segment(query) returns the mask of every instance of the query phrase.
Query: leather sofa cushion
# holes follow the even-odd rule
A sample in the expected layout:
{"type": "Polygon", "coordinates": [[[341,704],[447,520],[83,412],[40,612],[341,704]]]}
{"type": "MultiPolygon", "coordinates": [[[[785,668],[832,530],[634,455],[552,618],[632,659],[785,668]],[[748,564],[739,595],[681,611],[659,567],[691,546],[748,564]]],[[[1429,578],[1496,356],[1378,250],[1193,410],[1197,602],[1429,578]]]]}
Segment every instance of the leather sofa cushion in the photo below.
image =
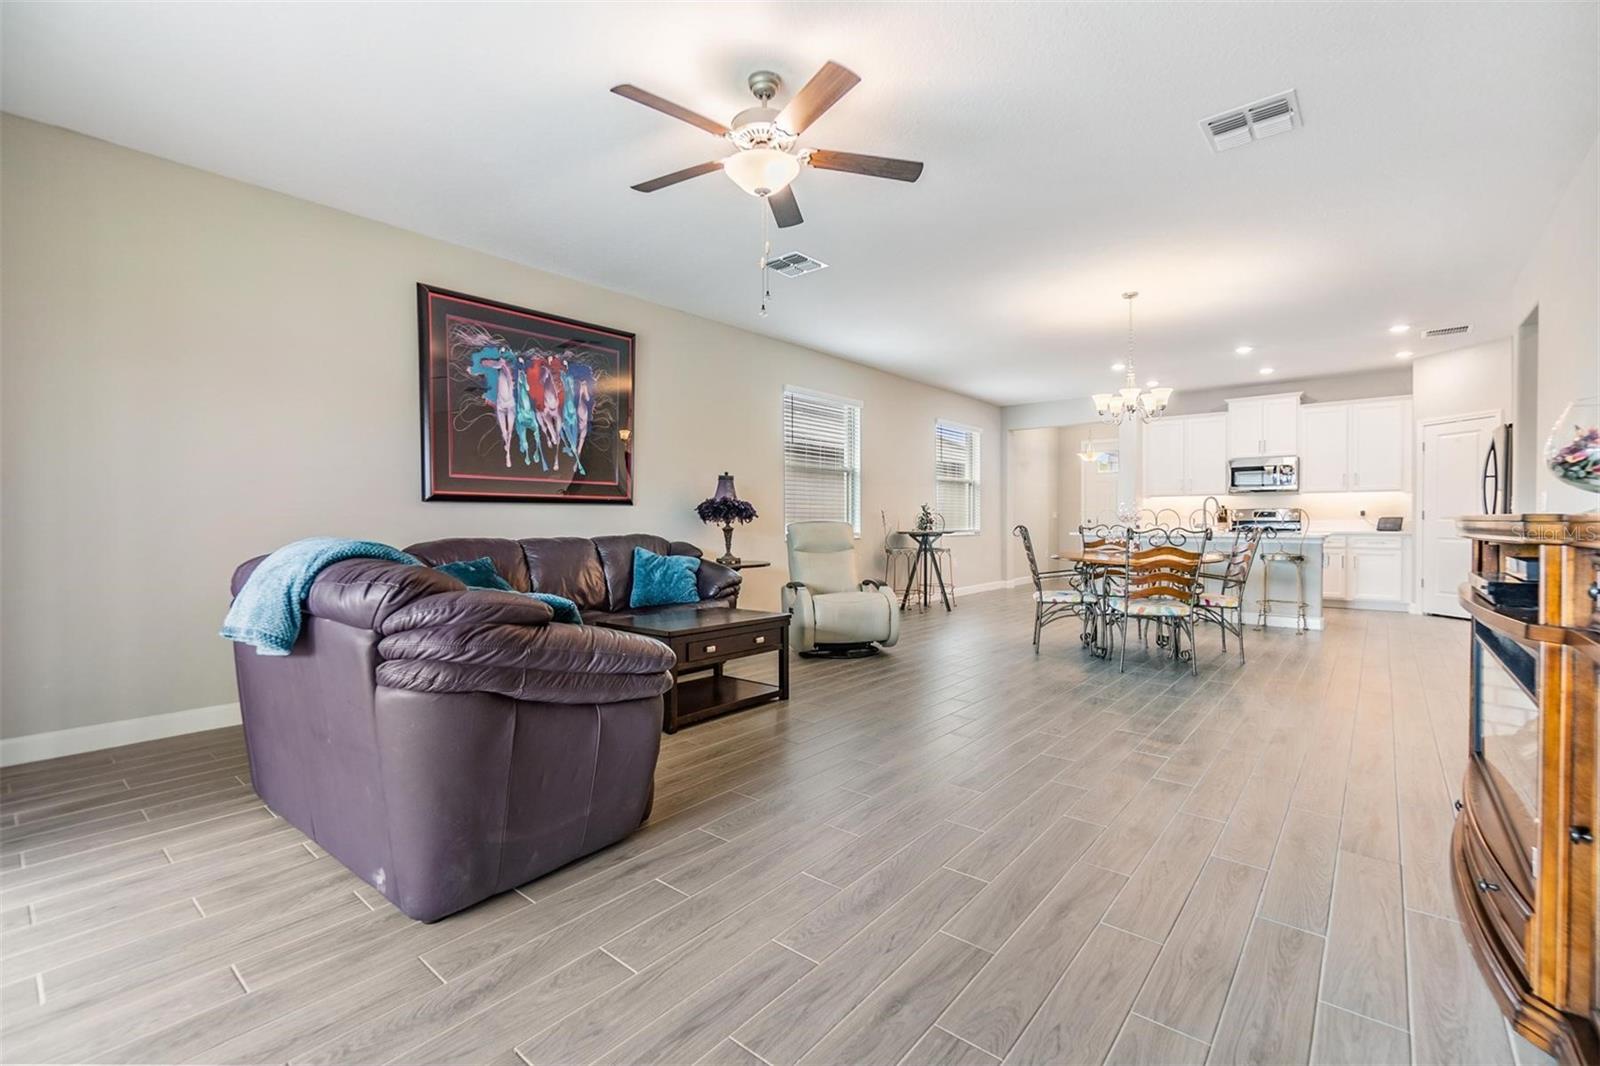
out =
{"type": "Polygon", "coordinates": [[[590,675],[559,670],[546,670],[483,664],[472,665],[424,660],[382,661],[376,669],[376,681],[381,687],[428,693],[494,693],[518,700],[563,704],[607,703],[661,696],[672,684],[670,673],[590,675]]]}
{"type": "Polygon", "coordinates": [[[606,579],[594,541],[577,537],[523,539],[519,542],[525,561],[530,590],[552,593],[573,600],[586,618],[590,611],[606,610],[609,602],[606,579]]]}
{"type": "Polygon", "coordinates": [[[597,627],[556,624],[533,626],[465,623],[404,630],[385,637],[378,645],[379,656],[387,660],[419,660],[466,665],[488,665],[550,671],[566,671],[585,675],[596,687],[588,698],[598,703],[611,699],[606,686],[610,674],[662,674],[674,667],[675,657],[666,644],[642,636],[597,627]]]}
{"type": "Polygon", "coordinates": [[[380,626],[380,633],[386,635],[410,629],[456,624],[544,625],[553,620],[554,611],[548,604],[519,593],[471,588],[422,597],[391,613],[380,626]]]}
{"type": "Polygon", "coordinates": [[[514,540],[499,538],[448,538],[415,544],[402,549],[432,567],[446,563],[469,561],[484,557],[490,558],[497,572],[519,592],[531,591],[528,567],[521,544],[514,540]]]}

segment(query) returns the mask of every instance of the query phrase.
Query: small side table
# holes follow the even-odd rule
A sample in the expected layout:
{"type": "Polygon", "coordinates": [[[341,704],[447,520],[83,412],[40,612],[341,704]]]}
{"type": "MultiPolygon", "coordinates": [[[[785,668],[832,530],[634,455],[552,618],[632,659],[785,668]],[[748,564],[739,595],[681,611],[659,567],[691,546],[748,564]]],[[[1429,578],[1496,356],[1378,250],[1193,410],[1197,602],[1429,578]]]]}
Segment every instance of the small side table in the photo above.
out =
{"type": "Polygon", "coordinates": [[[769,561],[759,560],[741,560],[740,562],[729,564],[718,563],[736,571],[741,571],[747,569],[752,569],[769,567],[773,564],[769,561]]]}
{"type": "Polygon", "coordinates": [[[917,547],[908,576],[907,586],[902,598],[901,611],[905,610],[920,567],[922,587],[922,600],[925,610],[929,603],[930,583],[930,567],[936,579],[944,607],[948,613],[951,607],[943,575],[934,548],[944,531],[924,530],[900,530],[901,534],[915,540],[917,547]]]}

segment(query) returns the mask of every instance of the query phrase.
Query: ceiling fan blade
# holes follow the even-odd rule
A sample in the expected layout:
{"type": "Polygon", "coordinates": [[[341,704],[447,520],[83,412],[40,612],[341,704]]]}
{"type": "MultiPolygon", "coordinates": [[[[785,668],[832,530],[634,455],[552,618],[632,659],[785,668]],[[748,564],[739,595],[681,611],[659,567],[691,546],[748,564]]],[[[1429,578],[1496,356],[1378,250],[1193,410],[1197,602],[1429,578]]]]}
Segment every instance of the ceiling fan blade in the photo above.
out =
{"type": "Polygon", "coordinates": [[[787,187],[766,197],[779,228],[786,228],[800,224],[804,219],[798,207],[792,186],[787,187]]]}
{"type": "Polygon", "coordinates": [[[850,70],[829,60],[800,90],[781,112],[776,125],[798,136],[859,82],[860,78],[850,70]]]}
{"type": "Polygon", "coordinates": [[[630,84],[625,84],[612,87],[611,92],[700,128],[716,136],[725,136],[729,131],[728,127],[711,119],[630,84]]]}
{"type": "Polygon", "coordinates": [[[924,165],[920,162],[859,154],[815,149],[809,153],[808,163],[815,168],[841,171],[914,183],[921,175],[924,165]]]}
{"type": "Polygon", "coordinates": [[[721,160],[714,160],[668,174],[631,186],[634,190],[648,193],[700,176],[720,170],[722,166],[721,160]]]}

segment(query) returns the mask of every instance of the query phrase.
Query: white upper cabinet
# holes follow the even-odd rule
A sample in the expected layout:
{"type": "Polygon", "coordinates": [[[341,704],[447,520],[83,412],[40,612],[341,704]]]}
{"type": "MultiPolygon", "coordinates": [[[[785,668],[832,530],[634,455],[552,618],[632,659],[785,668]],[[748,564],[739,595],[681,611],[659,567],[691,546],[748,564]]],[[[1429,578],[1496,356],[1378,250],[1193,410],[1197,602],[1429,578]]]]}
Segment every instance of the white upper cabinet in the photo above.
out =
{"type": "Polygon", "coordinates": [[[1221,495],[1226,491],[1226,470],[1227,418],[1223,415],[1202,415],[1160,419],[1145,426],[1143,441],[1143,492],[1144,496],[1221,495]]]}
{"type": "Polygon", "coordinates": [[[1402,490],[1406,488],[1407,459],[1410,453],[1409,436],[1410,402],[1403,398],[1352,403],[1350,417],[1350,490],[1357,491],[1402,490]]]}
{"type": "Polygon", "coordinates": [[[1300,393],[1228,400],[1227,427],[1227,457],[1231,459],[1297,454],[1299,449],[1299,421],[1300,393]]]}
{"type": "Polygon", "coordinates": [[[1301,439],[1299,479],[1301,492],[1336,492],[1349,490],[1349,406],[1344,403],[1305,405],[1301,411],[1301,439]]]}
{"type": "Polygon", "coordinates": [[[1185,467],[1185,430],[1183,418],[1158,419],[1144,426],[1142,454],[1143,482],[1143,494],[1147,496],[1184,495],[1185,467]]]}
{"type": "Polygon", "coordinates": [[[1185,471],[1188,482],[1188,493],[1198,495],[1224,495],[1227,491],[1227,443],[1228,421],[1226,414],[1192,416],[1185,420],[1185,471]]]}
{"type": "Polygon", "coordinates": [[[1301,409],[1300,487],[1303,492],[1371,491],[1401,491],[1407,489],[1410,448],[1410,400],[1402,397],[1352,402],[1304,405],[1301,409]]]}
{"type": "Polygon", "coordinates": [[[1262,433],[1264,448],[1262,455],[1296,455],[1299,450],[1298,428],[1300,401],[1299,394],[1263,398],[1262,403],[1262,433]]]}

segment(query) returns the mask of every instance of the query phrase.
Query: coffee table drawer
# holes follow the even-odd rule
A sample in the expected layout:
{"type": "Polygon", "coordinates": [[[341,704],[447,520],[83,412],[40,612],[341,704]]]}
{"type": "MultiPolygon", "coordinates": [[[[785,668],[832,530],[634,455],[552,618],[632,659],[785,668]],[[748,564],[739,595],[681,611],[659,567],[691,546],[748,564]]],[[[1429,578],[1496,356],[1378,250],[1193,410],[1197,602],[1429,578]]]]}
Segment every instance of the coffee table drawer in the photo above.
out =
{"type": "Polygon", "coordinates": [[[766,631],[725,634],[709,638],[692,640],[688,645],[685,661],[691,663],[716,660],[732,655],[743,655],[766,650],[777,650],[780,645],[780,634],[777,629],[766,631]]]}

